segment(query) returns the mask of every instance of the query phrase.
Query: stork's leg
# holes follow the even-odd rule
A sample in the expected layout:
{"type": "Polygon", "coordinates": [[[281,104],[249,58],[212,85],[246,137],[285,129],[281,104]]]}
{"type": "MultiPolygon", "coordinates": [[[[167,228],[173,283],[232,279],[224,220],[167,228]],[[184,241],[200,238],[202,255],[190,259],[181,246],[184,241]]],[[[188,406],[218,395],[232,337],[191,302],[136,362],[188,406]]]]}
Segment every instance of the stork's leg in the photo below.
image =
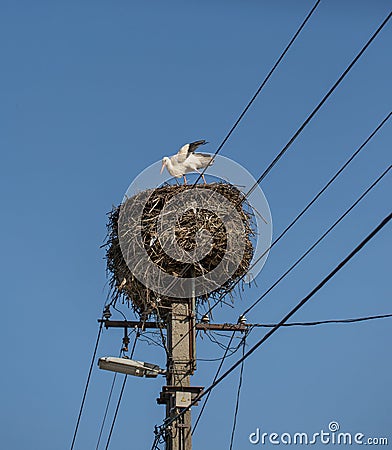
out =
{"type": "Polygon", "coordinates": [[[207,184],[205,177],[203,172],[200,172],[197,168],[196,170],[202,178],[204,182],[204,184],[207,184]]]}
{"type": "Polygon", "coordinates": [[[183,175],[184,181],[184,185],[187,185],[187,181],[185,175],[186,174],[183,175]]]}

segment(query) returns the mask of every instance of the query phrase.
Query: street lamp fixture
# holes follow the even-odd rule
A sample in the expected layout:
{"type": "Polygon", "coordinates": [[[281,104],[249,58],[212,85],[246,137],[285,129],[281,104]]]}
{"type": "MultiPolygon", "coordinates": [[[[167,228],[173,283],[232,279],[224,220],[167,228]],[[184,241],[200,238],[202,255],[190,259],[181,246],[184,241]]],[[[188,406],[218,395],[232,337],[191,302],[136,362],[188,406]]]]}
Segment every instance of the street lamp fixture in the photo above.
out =
{"type": "Polygon", "coordinates": [[[100,369],[112,371],[134,376],[150,378],[155,378],[159,375],[165,375],[166,371],[162,369],[157,365],[149,363],[134,360],[126,358],[110,357],[100,357],[98,363],[100,369]]]}

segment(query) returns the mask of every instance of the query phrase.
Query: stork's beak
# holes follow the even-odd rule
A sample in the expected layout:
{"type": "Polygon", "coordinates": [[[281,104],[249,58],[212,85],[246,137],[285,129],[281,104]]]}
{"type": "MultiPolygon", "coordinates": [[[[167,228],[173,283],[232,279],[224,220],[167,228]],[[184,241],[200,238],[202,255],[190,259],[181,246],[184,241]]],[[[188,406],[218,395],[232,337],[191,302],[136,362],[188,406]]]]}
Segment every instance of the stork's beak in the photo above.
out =
{"type": "Polygon", "coordinates": [[[162,161],[162,166],[160,171],[161,175],[166,165],[166,162],[164,161],[162,161]]]}

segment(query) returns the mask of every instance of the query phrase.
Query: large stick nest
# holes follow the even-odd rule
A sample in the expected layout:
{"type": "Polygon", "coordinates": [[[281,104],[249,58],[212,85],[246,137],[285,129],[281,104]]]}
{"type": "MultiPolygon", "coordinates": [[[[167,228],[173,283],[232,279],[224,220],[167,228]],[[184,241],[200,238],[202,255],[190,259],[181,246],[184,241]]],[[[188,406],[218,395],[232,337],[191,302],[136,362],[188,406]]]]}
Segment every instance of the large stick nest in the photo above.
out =
{"type": "Polygon", "coordinates": [[[219,216],[213,211],[201,208],[187,210],[176,223],[175,236],[178,246],[187,251],[194,250],[198,231],[205,230],[210,233],[212,245],[207,255],[195,263],[187,264],[174,258],[166,253],[157,237],[157,220],[169,200],[193,187],[182,185],[166,185],[160,188],[138,194],[113,209],[108,215],[106,250],[107,272],[109,280],[110,291],[109,296],[113,302],[120,300],[131,306],[137,315],[144,320],[152,313],[164,318],[173,299],[148,288],[132,274],[123,256],[124,238],[130,245],[136,238],[136,234],[141,235],[144,248],[152,262],[165,272],[175,277],[198,277],[206,275],[224,260],[230,261],[224,269],[229,275],[223,284],[207,294],[196,296],[197,305],[206,301],[210,298],[220,300],[237,286],[241,289],[243,285],[242,279],[248,270],[253,256],[252,238],[254,231],[253,215],[241,191],[233,185],[222,183],[214,183],[203,185],[197,185],[197,189],[210,189],[229,200],[219,206],[219,216]],[[122,208],[133,207],[146,198],[146,192],[148,199],[143,208],[142,220],[137,222],[133,221],[132,214],[127,220],[125,238],[122,230],[120,247],[119,228],[122,208]],[[234,207],[238,213],[242,226],[228,228],[222,224],[222,214],[230,214],[234,207]],[[232,253],[228,255],[228,233],[233,233],[235,245],[230,247],[232,253]],[[229,265],[232,260],[236,260],[235,270],[229,265]],[[239,250],[242,258],[238,257],[239,250]]]}

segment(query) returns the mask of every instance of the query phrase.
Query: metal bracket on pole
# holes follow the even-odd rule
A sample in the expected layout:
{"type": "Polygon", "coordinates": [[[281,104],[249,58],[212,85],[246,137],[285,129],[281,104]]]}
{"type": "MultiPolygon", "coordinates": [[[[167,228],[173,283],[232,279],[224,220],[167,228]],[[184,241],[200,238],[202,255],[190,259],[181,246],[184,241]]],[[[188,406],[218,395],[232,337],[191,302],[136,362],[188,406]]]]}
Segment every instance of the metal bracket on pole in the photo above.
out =
{"type": "MultiPolygon", "coordinates": [[[[253,324],[241,324],[243,323],[231,324],[227,323],[221,324],[215,324],[201,322],[196,324],[194,327],[196,330],[200,330],[229,331],[246,331],[253,324]]],[[[158,329],[163,326],[156,322],[146,322],[142,323],[137,321],[121,321],[107,320],[99,319],[98,322],[103,322],[106,329],[111,328],[122,328],[126,327],[131,328],[142,328],[142,324],[146,328],[154,329],[158,329]]]]}

